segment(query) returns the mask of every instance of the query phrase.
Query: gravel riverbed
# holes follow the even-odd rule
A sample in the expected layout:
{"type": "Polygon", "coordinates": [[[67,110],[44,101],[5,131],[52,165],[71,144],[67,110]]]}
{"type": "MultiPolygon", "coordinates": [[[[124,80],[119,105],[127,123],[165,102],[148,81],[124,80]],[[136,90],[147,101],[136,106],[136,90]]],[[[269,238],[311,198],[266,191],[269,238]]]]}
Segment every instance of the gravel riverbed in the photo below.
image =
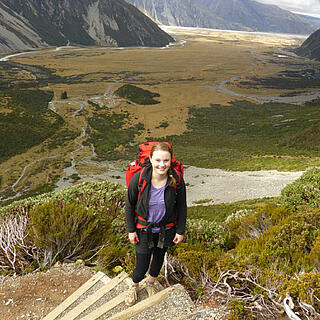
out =
{"type": "Polygon", "coordinates": [[[282,190],[287,184],[291,183],[297,179],[302,175],[303,171],[291,172],[281,172],[274,170],[248,171],[227,171],[219,169],[205,169],[191,166],[187,166],[185,170],[184,178],[187,185],[187,198],[188,206],[195,205],[197,201],[207,200],[205,204],[212,204],[227,203],[250,199],[279,196],[282,190]]]}

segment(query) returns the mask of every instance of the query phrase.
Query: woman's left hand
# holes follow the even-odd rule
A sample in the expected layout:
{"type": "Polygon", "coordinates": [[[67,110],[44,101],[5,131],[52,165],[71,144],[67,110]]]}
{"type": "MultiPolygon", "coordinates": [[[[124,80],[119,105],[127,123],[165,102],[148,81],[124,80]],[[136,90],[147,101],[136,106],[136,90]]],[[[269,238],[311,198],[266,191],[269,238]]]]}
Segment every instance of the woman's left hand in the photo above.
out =
{"type": "Polygon", "coordinates": [[[184,238],[184,236],[177,233],[176,233],[174,238],[173,241],[175,244],[178,244],[182,242],[184,238]]]}

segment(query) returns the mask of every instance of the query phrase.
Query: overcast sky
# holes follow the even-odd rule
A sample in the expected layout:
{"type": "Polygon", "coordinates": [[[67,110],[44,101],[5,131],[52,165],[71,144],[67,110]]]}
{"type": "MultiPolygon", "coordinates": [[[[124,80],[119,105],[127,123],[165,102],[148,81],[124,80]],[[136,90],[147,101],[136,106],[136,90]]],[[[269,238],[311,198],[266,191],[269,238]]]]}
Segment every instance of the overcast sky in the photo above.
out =
{"type": "Polygon", "coordinates": [[[320,17],[320,0],[256,0],[256,1],[268,4],[273,4],[278,6],[284,9],[299,13],[301,13],[313,15],[320,17]]]}

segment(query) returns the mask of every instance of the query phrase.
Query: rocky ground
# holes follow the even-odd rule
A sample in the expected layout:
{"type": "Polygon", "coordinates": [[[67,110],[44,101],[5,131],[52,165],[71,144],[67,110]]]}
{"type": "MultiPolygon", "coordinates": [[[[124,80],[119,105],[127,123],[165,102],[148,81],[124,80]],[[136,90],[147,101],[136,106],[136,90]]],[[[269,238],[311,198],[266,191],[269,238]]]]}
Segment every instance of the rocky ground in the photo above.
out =
{"type": "Polygon", "coordinates": [[[219,169],[205,169],[191,166],[185,167],[185,179],[187,186],[187,198],[188,206],[194,205],[199,201],[205,204],[210,204],[227,203],[244,200],[268,197],[273,197],[280,196],[282,190],[287,184],[291,183],[297,179],[302,175],[303,171],[293,172],[282,172],[274,170],[248,171],[227,171],[219,169]]]}
{"type": "Polygon", "coordinates": [[[79,287],[94,275],[94,271],[88,267],[83,266],[79,264],[66,264],[66,265],[55,267],[44,273],[40,272],[29,274],[23,276],[5,277],[0,278],[0,318],[8,320],[19,320],[17,319],[32,320],[41,319],[69,296],[79,287]]]}

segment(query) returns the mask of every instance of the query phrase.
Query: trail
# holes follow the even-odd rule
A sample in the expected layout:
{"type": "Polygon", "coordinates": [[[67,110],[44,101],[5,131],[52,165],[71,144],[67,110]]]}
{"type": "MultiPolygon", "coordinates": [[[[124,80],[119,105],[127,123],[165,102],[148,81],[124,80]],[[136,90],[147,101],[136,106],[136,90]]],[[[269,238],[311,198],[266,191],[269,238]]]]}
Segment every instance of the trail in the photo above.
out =
{"type": "MultiPolygon", "coordinates": [[[[90,145],[91,149],[91,155],[76,161],[75,154],[80,151],[84,148],[81,142],[75,141],[79,146],[78,148],[70,153],[71,161],[71,166],[64,169],[64,175],[56,184],[55,192],[64,187],[70,186],[74,184],[72,177],[73,175],[77,175],[82,181],[86,181],[109,180],[113,182],[119,182],[119,177],[124,178],[124,172],[117,168],[111,163],[107,161],[100,162],[91,159],[97,156],[93,143],[90,145]],[[85,175],[81,175],[77,170],[76,165],[78,164],[91,164],[95,166],[104,169],[105,172],[102,174],[97,174],[89,173],[85,175]]],[[[102,102],[100,97],[90,97],[89,100],[99,104],[99,105],[110,109],[116,105],[117,98],[113,94],[113,89],[115,85],[124,80],[122,79],[111,83],[107,88],[103,96],[104,101],[102,102]]],[[[69,101],[69,104],[77,105],[81,107],[75,111],[72,116],[73,117],[79,116],[88,104],[88,102],[82,99],[75,101],[69,101]]],[[[81,127],[82,132],[81,133],[77,140],[83,140],[87,135],[85,127],[81,127]]],[[[51,110],[56,110],[55,106],[57,102],[64,102],[60,100],[58,101],[52,102],[50,106],[51,110]]]]}
{"type": "Polygon", "coordinates": [[[76,166],[75,153],[83,149],[84,147],[81,142],[76,141],[76,140],[80,140],[81,141],[86,135],[86,131],[83,127],[80,135],[76,138],[75,143],[79,145],[79,147],[75,150],[74,150],[70,153],[71,161],[71,166],[67,167],[63,170],[65,175],[59,179],[59,181],[55,183],[57,187],[56,186],[55,191],[60,189],[63,187],[69,186],[73,185],[73,181],[69,178],[73,175],[78,175],[81,179],[81,175],[77,172],[76,166]]]}
{"type": "Polygon", "coordinates": [[[21,191],[17,191],[16,188],[17,186],[24,177],[25,176],[28,169],[38,162],[39,162],[51,159],[55,159],[61,157],[61,155],[56,155],[54,156],[48,156],[37,159],[31,162],[25,166],[22,170],[22,172],[18,179],[12,184],[11,188],[12,190],[15,194],[14,196],[3,198],[5,197],[0,197],[0,201],[9,200],[15,199],[16,198],[22,195],[22,193],[21,191]]]}
{"type": "MultiPolygon", "coordinates": [[[[71,162],[71,166],[65,168],[64,171],[64,176],[60,178],[58,182],[56,182],[56,186],[57,186],[55,190],[59,190],[63,187],[73,185],[73,179],[70,179],[71,176],[76,175],[82,178],[82,177],[79,173],[76,168],[76,164],[75,153],[81,151],[84,147],[82,143],[82,141],[86,136],[86,129],[83,127],[81,127],[81,132],[80,134],[74,141],[79,147],[71,152],[70,154],[71,162]]],[[[76,117],[80,115],[88,104],[88,102],[82,99],[81,99],[77,101],[70,101],[69,104],[74,105],[80,106],[80,108],[75,111],[72,115],[72,117],[76,117]]],[[[53,106],[54,106],[55,109],[55,103],[53,106]]]]}
{"type": "Polygon", "coordinates": [[[261,103],[266,103],[273,102],[293,104],[300,104],[316,99],[320,99],[320,91],[318,90],[312,93],[308,94],[304,94],[293,96],[288,97],[270,96],[262,96],[245,94],[233,91],[224,86],[228,84],[239,79],[237,76],[233,76],[229,79],[221,81],[219,85],[202,84],[202,86],[209,89],[213,89],[219,91],[219,92],[227,95],[241,98],[245,98],[261,103]]]}

